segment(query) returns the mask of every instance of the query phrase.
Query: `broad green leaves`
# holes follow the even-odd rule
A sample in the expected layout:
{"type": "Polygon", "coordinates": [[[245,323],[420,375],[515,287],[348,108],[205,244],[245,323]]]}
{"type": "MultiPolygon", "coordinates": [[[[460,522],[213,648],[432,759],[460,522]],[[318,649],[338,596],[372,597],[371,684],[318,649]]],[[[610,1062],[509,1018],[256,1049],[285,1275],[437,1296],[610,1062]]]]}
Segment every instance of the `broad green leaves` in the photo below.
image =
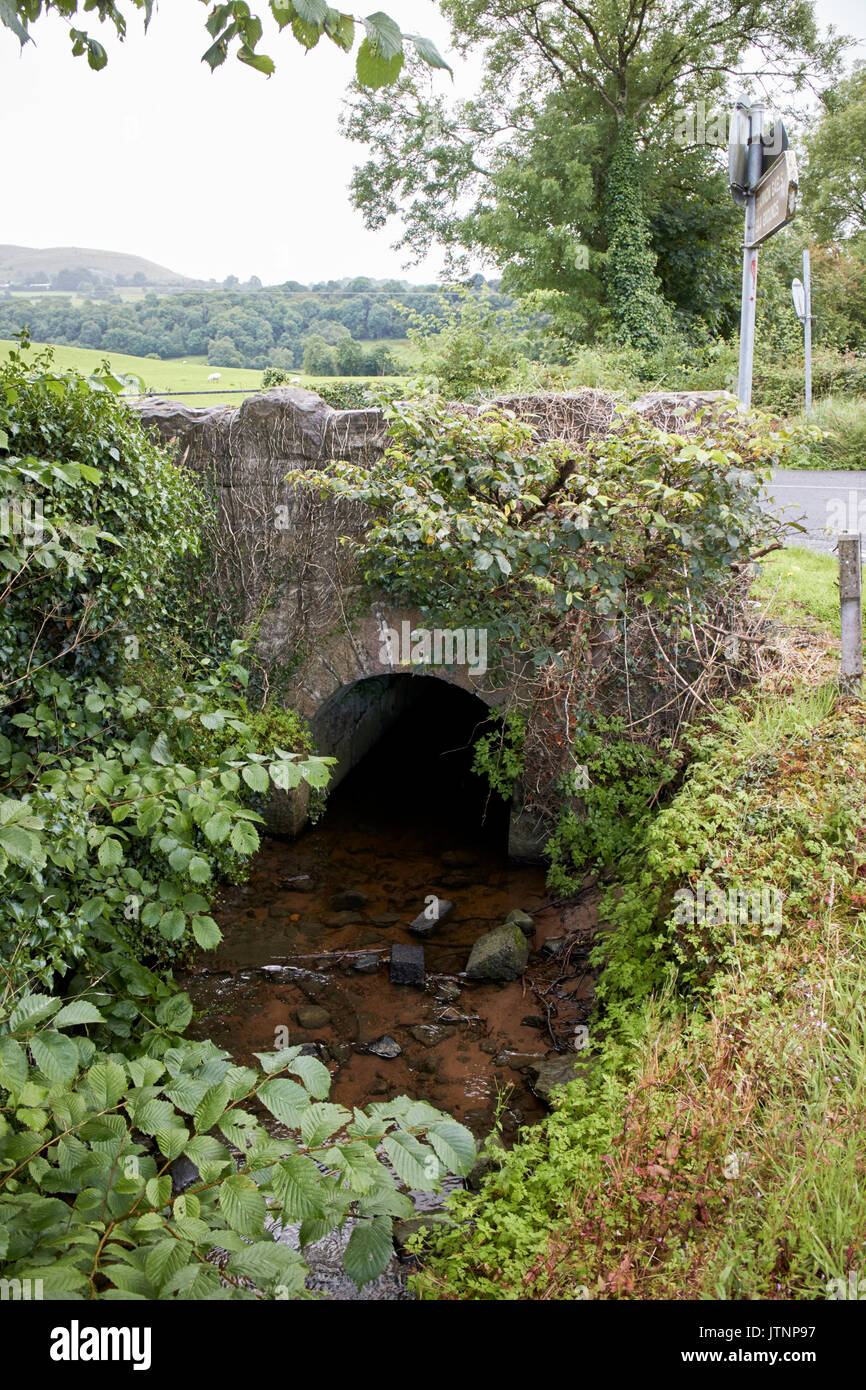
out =
{"type": "MultiPolygon", "coordinates": [[[[289,1297],[302,1293],[307,1272],[303,1257],[276,1239],[268,1215],[285,1224],[300,1222],[302,1247],[350,1221],[353,1225],[344,1252],[345,1271],[360,1285],[380,1275],[393,1255],[392,1218],[411,1216],[414,1207],[399,1184],[434,1191],[445,1168],[465,1174],[475,1157],[474,1143],[467,1130],[432,1107],[403,1098],[351,1112],[327,1100],[330,1078],[322,1064],[291,1049],[265,1055],[265,1065],[291,1069],[300,1080],[237,1066],[211,1044],[174,1041],[157,1056],[141,1055],[121,1065],[114,1057],[99,1053],[87,1068],[80,1062],[77,1039],[45,1021],[57,1001],[31,1000],[19,1013],[19,1036],[0,1036],[0,1273],[9,1278],[43,1277],[46,1289],[67,1294],[89,1286],[95,1272],[97,1297],[212,1298],[221,1285],[210,1257],[215,1247],[230,1252],[223,1296],[247,1296],[250,1282],[259,1295],[289,1297]],[[168,1164],[184,1154],[196,1168],[190,1187],[175,1197],[168,1164]],[[247,1107],[255,1096],[292,1135],[283,1139],[271,1137],[247,1107]],[[234,1151],[216,1135],[229,1137],[234,1151]]],[[[96,1023],[86,1001],[74,1001],[53,1015],[68,1028],[96,1023]]],[[[184,996],[177,996],[180,1018],[187,1014],[184,996]]],[[[167,1021],[174,999],[160,1006],[167,1021]]]]}
{"type": "MultiPolygon", "coordinates": [[[[263,23],[244,0],[226,0],[211,7],[205,26],[212,41],[201,58],[212,71],[223,64],[233,47],[238,60],[269,77],[275,70],[273,59],[257,48],[263,36],[263,23]]],[[[287,29],[304,49],[312,49],[324,33],[343,52],[351,52],[355,35],[354,17],[330,6],[326,0],[269,0],[268,7],[280,31],[287,29]]],[[[362,63],[359,50],[358,77],[363,84],[362,67],[377,74],[367,85],[382,86],[382,68],[370,69],[367,64],[400,62],[394,74],[384,80],[393,81],[403,60],[403,36],[394,20],[380,11],[363,20],[367,35],[361,48],[367,51],[362,63]]],[[[23,45],[31,40],[30,30],[40,16],[40,7],[29,0],[0,0],[0,24],[10,29],[23,45]]],[[[109,21],[122,39],[126,29],[128,11],[142,10],[146,29],[153,0],[99,0],[99,19],[109,21]]],[[[69,27],[73,56],[86,56],[90,68],[100,71],[108,61],[106,49],[83,29],[69,27]]],[[[45,0],[41,10],[57,10],[65,20],[94,8],[92,0],[45,0]]],[[[431,41],[410,35],[420,59],[431,68],[450,70],[431,41]]]]}

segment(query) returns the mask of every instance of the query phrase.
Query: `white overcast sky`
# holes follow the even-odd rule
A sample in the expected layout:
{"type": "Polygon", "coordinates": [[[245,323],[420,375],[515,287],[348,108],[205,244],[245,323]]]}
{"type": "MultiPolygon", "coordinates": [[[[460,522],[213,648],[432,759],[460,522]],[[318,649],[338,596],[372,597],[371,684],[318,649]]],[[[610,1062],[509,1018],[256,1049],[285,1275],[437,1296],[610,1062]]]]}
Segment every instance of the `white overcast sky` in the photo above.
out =
{"type": "MultiPolygon", "coordinates": [[[[109,65],[97,74],[70,54],[67,27],[54,16],[36,25],[35,42],[22,51],[9,31],[0,29],[0,130],[2,137],[4,195],[0,215],[0,242],[39,247],[68,245],[131,252],[197,278],[258,275],[266,284],[293,278],[304,282],[347,275],[435,277],[440,263],[436,256],[416,269],[404,270],[401,256],[390,249],[394,231],[368,232],[348,199],[347,184],[362,149],[341,138],[336,123],[343,93],[352,73],[352,59],[324,40],[307,56],[289,35],[265,28],[272,41],[261,46],[276,59],[277,72],[268,80],[231,58],[213,76],[199,60],[207,42],[204,5],[195,0],[161,0],[146,38],[135,18],[123,44],[105,34],[109,65]]],[[[449,32],[434,0],[380,0],[405,31],[431,36],[447,54],[449,32]]],[[[858,56],[866,56],[866,7],[861,0],[817,0],[820,20],[860,39],[858,56]]],[[[453,58],[458,94],[471,94],[474,68],[453,58]]],[[[94,16],[81,25],[102,38],[94,16]]],[[[436,76],[450,90],[447,72],[436,76]]]]}

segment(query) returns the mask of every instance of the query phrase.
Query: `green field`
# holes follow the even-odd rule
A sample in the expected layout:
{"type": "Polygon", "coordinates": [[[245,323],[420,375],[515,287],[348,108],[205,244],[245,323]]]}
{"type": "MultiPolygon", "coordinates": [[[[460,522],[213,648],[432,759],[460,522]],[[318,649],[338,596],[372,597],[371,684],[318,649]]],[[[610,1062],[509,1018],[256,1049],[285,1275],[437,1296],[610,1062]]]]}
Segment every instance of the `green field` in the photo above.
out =
{"type": "MultiPolygon", "coordinates": [[[[182,403],[202,406],[224,403],[238,405],[244,397],[236,391],[252,394],[262,389],[262,371],[242,368],[219,368],[209,365],[204,357],[194,357],[159,360],[89,349],[56,345],[53,349],[56,363],[61,369],[70,368],[88,375],[107,359],[115,373],[136,375],[141,378],[146,389],[158,393],[183,392],[182,403]],[[207,377],[218,370],[220,374],[219,382],[208,382],[207,377]]],[[[299,372],[292,374],[300,385],[315,389],[317,382],[326,384],[335,378],[307,376],[299,372]]],[[[0,339],[0,358],[5,358],[16,343],[0,339]]],[[[399,378],[380,377],[372,380],[393,381],[399,378]]],[[[46,345],[34,344],[34,351],[46,345]]]]}

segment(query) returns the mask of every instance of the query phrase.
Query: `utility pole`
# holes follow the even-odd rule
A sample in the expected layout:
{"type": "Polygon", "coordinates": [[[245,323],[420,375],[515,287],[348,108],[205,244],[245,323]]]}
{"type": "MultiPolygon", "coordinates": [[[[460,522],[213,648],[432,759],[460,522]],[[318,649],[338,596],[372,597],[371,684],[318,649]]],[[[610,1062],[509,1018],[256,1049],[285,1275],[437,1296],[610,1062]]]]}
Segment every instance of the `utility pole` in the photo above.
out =
{"type": "Polygon", "coordinates": [[[750,106],[748,112],[748,132],[746,171],[747,187],[745,215],[738,379],[738,399],[746,409],[751,403],[755,329],[758,262],[758,248],[755,244],[755,214],[756,196],[754,190],[761,176],[763,156],[762,138],[765,108],[763,103],[757,102],[750,106]]]}
{"type": "Polygon", "coordinates": [[[788,148],[788,138],[783,124],[779,118],[767,124],[765,103],[752,101],[742,93],[737,99],[731,120],[728,148],[729,180],[734,201],[745,210],[739,357],[737,392],[740,403],[747,409],[751,403],[755,332],[758,264],[758,246],[792,220],[796,209],[798,176],[794,155],[788,148]]]}
{"type": "Polygon", "coordinates": [[[810,250],[806,248],[803,253],[804,302],[804,345],[805,367],[805,414],[810,415],[812,408],[812,334],[811,289],[810,250]]]}

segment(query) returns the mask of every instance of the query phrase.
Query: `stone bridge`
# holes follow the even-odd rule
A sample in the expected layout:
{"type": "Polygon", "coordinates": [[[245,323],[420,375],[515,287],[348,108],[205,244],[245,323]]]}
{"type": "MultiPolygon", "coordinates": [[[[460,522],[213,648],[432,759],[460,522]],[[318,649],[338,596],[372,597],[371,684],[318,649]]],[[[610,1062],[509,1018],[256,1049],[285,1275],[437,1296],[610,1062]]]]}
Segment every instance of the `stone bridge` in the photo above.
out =
{"type": "MultiPolygon", "coordinates": [[[[337,758],[331,785],[336,785],[418,697],[421,681],[435,680],[460,688],[478,701],[480,719],[529,687],[529,673],[507,657],[498,668],[509,673],[497,685],[482,667],[479,650],[449,648],[446,633],[441,651],[414,665],[405,639],[422,622],[418,613],[396,608],[370,594],[359,581],[351,549],[340,538],[362,535],[367,519],[361,507],[321,497],[312,489],[292,489],[285,480],[289,469],[317,470],[335,458],[363,464],[382,454],[386,425],[379,409],[335,411],[313,393],[289,386],[247,398],[239,407],[194,408],[152,397],[136,408],[147,430],[175,448],[178,459],[197,473],[214,499],[216,520],[203,521],[214,554],[213,593],[215,606],[231,613],[239,628],[258,619],[257,653],[273,696],[308,719],[317,752],[337,758]]],[[[500,399],[548,437],[581,438],[610,426],[615,403],[605,394],[587,390],[559,396],[500,399]]],[[[518,787],[510,817],[509,852],[516,858],[538,858],[548,830],[525,811],[518,787]]],[[[293,794],[278,793],[268,810],[269,827],[276,833],[297,834],[307,820],[306,787],[293,794]]],[[[657,394],[635,404],[663,427],[683,405],[683,397],[657,394]]],[[[721,392],[689,396],[689,405],[717,402],[721,392]]]]}

